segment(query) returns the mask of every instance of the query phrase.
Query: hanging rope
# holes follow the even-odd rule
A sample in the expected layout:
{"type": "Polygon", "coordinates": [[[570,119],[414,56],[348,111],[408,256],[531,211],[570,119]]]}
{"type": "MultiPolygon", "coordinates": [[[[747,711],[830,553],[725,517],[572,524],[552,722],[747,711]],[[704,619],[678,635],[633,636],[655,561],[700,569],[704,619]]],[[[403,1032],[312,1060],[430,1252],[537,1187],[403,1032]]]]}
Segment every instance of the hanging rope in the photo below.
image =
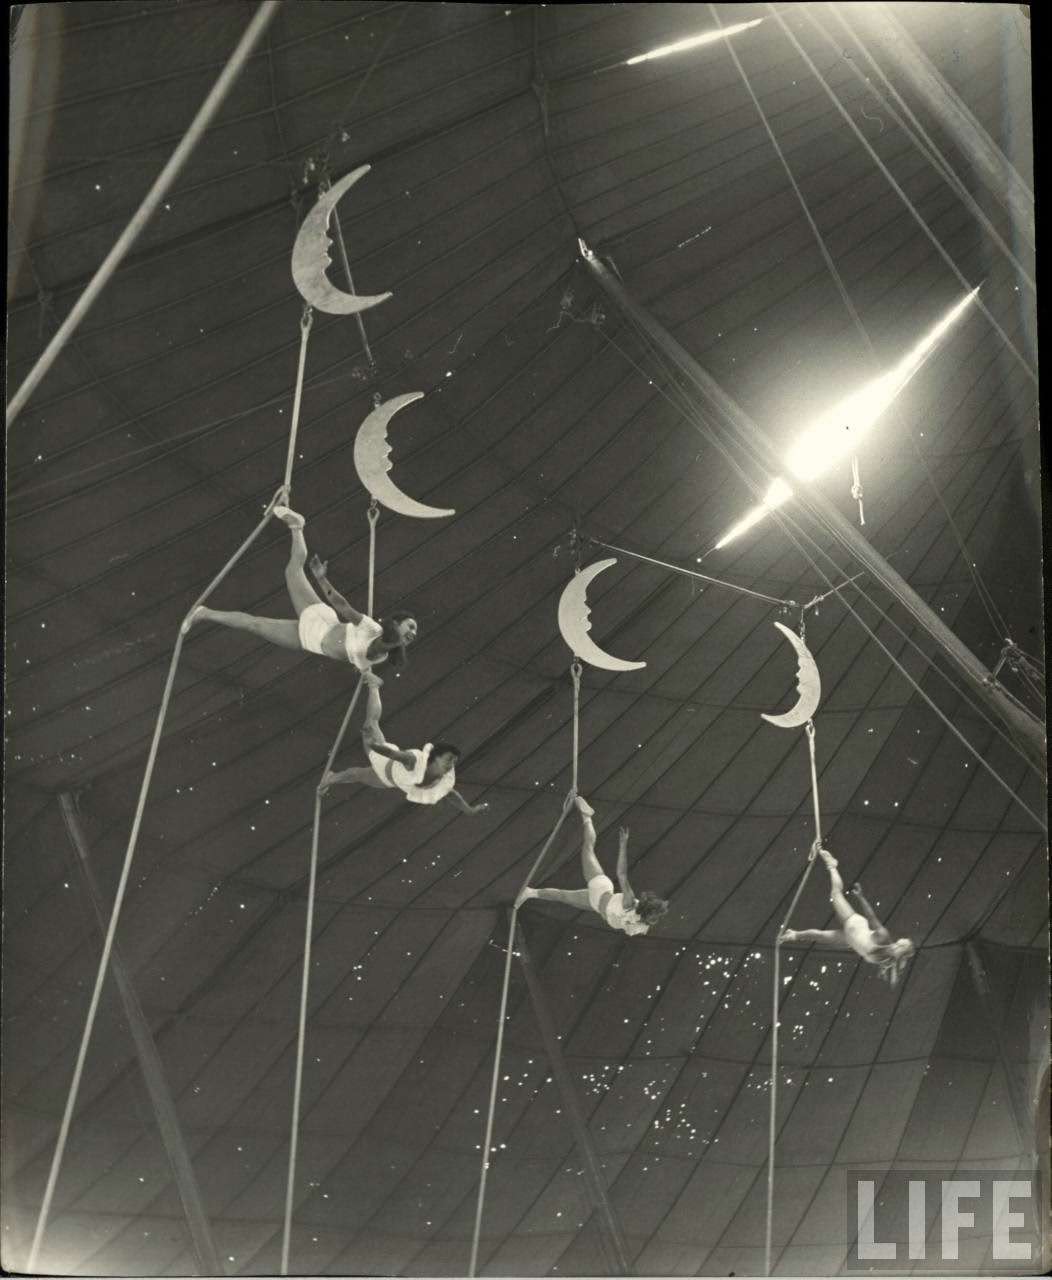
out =
{"type": "MultiPolygon", "coordinates": [[[[516,905],[510,913],[503,978],[502,983],[494,1061],[482,1152],[480,1177],[468,1273],[471,1278],[476,1277],[482,1223],[489,1167],[489,1158],[492,1142],[496,1103],[501,1066],[504,1033],[518,910],[516,905]]],[[[565,799],[559,818],[534,861],[520,887],[520,892],[534,881],[568,814],[573,806],[577,794],[579,742],[579,700],[582,669],[580,661],[575,657],[570,667],[573,689],[571,787],[565,799]]]]}
{"type": "MultiPolygon", "coordinates": [[[[765,1275],[770,1276],[772,1264],[772,1240],[775,1182],[775,1159],[777,1124],[777,1102],[781,985],[780,956],[783,932],[787,928],[813,868],[822,842],[820,810],[816,764],[815,729],[813,721],[807,721],[806,730],[809,750],[813,805],[815,821],[815,838],[809,852],[806,866],[775,939],[773,963],[771,1064],[769,1088],[769,1127],[767,1173],[767,1193],[765,1239],[765,1275]]],[[[801,637],[804,629],[801,623],[801,637]]]]}
{"type": "MultiPolygon", "coordinates": [[[[331,771],[348,728],[363,686],[361,673],[328,755],[315,795],[307,893],[304,950],[301,984],[291,1126],[282,1241],[281,1276],[289,1275],[292,1215],[294,1204],[305,1048],[317,875],[323,795],[322,782],[331,771]]],[[[376,534],[379,509],[374,498],[368,507],[369,542],[367,612],[372,617],[374,599],[376,534]]]]}
{"type": "Polygon", "coordinates": [[[137,802],[135,812],[78,1053],[48,1177],[26,1266],[27,1273],[34,1274],[38,1269],[38,1255],[48,1221],[56,1185],[61,1167],[103,986],[110,963],[118,923],[125,896],[143,817],[183,646],[188,630],[188,623],[195,610],[207,600],[258,538],[272,517],[274,507],[287,499],[289,490],[283,485],[274,495],[257,525],[197,598],[183,620],[174,645],[137,802]]]}
{"type": "Polygon", "coordinates": [[[289,438],[284,479],[284,486],[290,493],[301,406],[307,347],[313,321],[313,311],[309,305],[305,305],[301,316],[300,325],[301,335],[289,438]]]}
{"type": "Polygon", "coordinates": [[[572,770],[571,793],[576,795],[578,788],[579,721],[580,688],[582,669],[580,661],[575,657],[570,668],[573,685],[573,723],[572,770]]]}

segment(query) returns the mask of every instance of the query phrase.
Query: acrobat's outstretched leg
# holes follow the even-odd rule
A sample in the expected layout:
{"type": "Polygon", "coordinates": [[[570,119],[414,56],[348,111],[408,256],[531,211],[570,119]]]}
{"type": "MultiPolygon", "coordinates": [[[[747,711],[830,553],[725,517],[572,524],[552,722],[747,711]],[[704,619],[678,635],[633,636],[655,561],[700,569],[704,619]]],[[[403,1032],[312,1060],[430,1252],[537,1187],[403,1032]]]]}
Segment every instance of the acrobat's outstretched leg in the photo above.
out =
{"type": "Polygon", "coordinates": [[[305,522],[302,516],[286,507],[279,506],[275,508],[275,517],[283,521],[290,530],[291,541],[289,558],[285,571],[285,580],[290,600],[298,617],[305,609],[313,605],[324,603],[308,580],[305,570],[308,553],[303,531],[305,522]]]}
{"type": "Polygon", "coordinates": [[[388,789],[386,785],[376,774],[371,766],[360,766],[349,768],[343,771],[330,773],[325,776],[319,789],[323,794],[333,785],[349,784],[353,783],[377,789],[388,789]]]}
{"type": "Polygon", "coordinates": [[[830,877],[830,900],[841,926],[851,917],[857,914],[845,896],[843,882],[839,872],[837,860],[828,851],[820,847],[818,851],[826,866],[830,877]]]}
{"type": "MultiPolygon", "coordinates": [[[[283,648],[302,651],[298,621],[264,618],[240,611],[217,611],[201,604],[188,616],[182,628],[185,634],[196,622],[209,621],[237,630],[243,631],[283,648]]],[[[304,524],[303,517],[283,506],[275,506],[274,515],[289,526],[292,537],[292,547],[285,575],[290,598],[298,615],[311,604],[322,603],[303,573],[307,550],[302,531],[304,524]]]]}
{"type": "Polygon", "coordinates": [[[595,810],[581,797],[576,795],[575,802],[582,818],[582,836],[581,855],[582,875],[586,885],[595,877],[606,875],[595,854],[596,833],[592,819],[595,810]]]}

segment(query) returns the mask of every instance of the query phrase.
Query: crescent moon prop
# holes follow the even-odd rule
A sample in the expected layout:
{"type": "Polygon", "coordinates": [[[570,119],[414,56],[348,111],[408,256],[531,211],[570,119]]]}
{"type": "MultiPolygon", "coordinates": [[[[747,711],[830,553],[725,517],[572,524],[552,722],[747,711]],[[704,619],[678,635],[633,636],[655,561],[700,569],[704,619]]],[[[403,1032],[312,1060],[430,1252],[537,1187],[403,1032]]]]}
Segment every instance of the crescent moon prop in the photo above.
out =
{"type": "Polygon", "coordinates": [[[333,208],[345,192],[370,170],[371,165],[363,165],[343,177],[324,193],[304,220],[296,237],[292,258],[292,275],[298,290],[309,305],[324,312],[335,314],[353,314],[377,305],[392,296],[391,292],[375,295],[358,295],[340,290],[327,279],[326,271],[332,261],[329,252],[331,241],[328,232],[328,225],[333,208]]]}
{"type": "Polygon", "coordinates": [[[646,663],[642,661],[629,661],[618,658],[606,652],[593,641],[587,633],[591,630],[590,611],[587,601],[587,591],[592,580],[609,567],[617,563],[616,558],[609,558],[593,564],[577,574],[562,592],[558,609],[558,625],[565,641],[578,658],[602,669],[621,672],[645,667],[646,663]]]}
{"type": "Polygon", "coordinates": [[[423,397],[423,392],[411,392],[399,395],[381,403],[364,419],[357,433],[354,448],[354,463],[362,483],[373,497],[391,510],[403,515],[420,518],[434,518],[455,515],[455,509],[442,509],[420,503],[402,491],[388,475],[392,467],[390,456],[391,448],[387,438],[388,425],[394,414],[407,405],[423,397]]]}
{"type": "Polygon", "coordinates": [[[786,712],[778,715],[761,713],[763,719],[778,727],[791,728],[802,726],[812,718],[821,698],[821,682],[817,664],[804,642],[797,634],[781,623],[773,623],[791,643],[798,656],[797,687],[799,696],[796,705],[786,712]]]}

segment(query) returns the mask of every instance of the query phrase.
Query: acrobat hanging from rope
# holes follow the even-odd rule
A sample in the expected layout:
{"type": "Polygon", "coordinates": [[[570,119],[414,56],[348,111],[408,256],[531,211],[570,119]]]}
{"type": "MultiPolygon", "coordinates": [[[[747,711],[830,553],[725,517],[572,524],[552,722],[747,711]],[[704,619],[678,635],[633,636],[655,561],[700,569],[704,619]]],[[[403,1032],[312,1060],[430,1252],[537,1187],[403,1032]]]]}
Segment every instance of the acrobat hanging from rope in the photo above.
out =
{"type": "Polygon", "coordinates": [[[473,816],[488,810],[488,801],[472,805],[455,789],[457,761],[461,756],[460,748],[446,742],[427,743],[420,749],[403,749],[385,739],[380,726],[382,711],[380,691],[383,681],[371,671],[366,671],[361,678],[368,688],[368,700],[361,738],[371,764],[325,774],[318,790],[323,794],[333,785],[355,783],[377,789],[400,790],[412,804],[433,805],[447,798],[464,813],[473,816]]]}
{"type": "Polygon", "coordinates": [[[669,909],[669,903],[650,891],[635,894],[629,882],[627,868],[628,828],[621,827],[619,833],[619,845],[616,874],[620,891],[615,892],[613,883],[604,871],[595,853],[596,833],[592,819],[595,811],[582,796],[574,796],[582,821],[581,866],[586,887],[582,889],[568,889],[524,887],[515,902],[516,909],[530,899],[557,902],[579,909],[591,908],[608,926],[629,936],[645,935],[669,909]]]}
{"type": "Polygon", "coordinates": [[[787,928],[782,931],[781,940],[785,942],[821,942],[853,951],[868,963],[878,966],[878,976],[892,986],[896,985],[908,961],[916,951],[912,940],[904,937],[895,940],[876,915],[864,895],[860,884],[856,882],[850,891],[858,903],[862,913],[857,912],[846,897],[836,858],[821,846],[816,850],[828,869],[830,880],[830,899],[841,928],[828,930],[818,929],[791,930],[787,928]]]}
{"type": "Polygon", "coordinates": [[[305,570],[308,554],[304,533],[305,517],[284,506],[274,506],[273,515],[289,527],[291,538],[290,556],[285,572],[285,580],[291,602],[297,614],[297,621],[261,617],[243,612],[217,610],[201,605],[191,613],[184,624],[185,631],[198,621],[208,621],[249,633],[285,649],[297,650],[349,663],[363,673],[390,658],[395,665],[405,663],[405,648],[418,637],[418,622],[410,612],[395,611],[382,619],[374,619],[356,610],[328,582],[323,572],[319,580],[329,599],[329,604],[323,601],[308,581],[305,570]]]}

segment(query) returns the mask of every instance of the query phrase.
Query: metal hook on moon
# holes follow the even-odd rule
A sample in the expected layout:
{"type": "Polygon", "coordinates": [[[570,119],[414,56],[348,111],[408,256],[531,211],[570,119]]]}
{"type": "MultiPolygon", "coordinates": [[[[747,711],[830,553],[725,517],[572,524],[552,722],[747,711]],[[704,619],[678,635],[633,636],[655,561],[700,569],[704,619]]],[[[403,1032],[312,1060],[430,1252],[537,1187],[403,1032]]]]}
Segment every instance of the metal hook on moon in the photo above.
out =
{"type": "Polygon", "coordinates": [[[354,463],[362,483],[375,499],[391,510],[403,515],[419,518],[435,518],[455,515],[455,509],[442,509],[421,503],[402,491],[388,474],[392,470],[391,447],[387,437],[389,423],[394,414],[409,404],[424,397],[422,392],[409,392],[384,401],[369,413],[358,429],[354,447],[354,463]]]}
{"type": "Polygon", "coordinates": [[[597,575],[617,563],[615,557],[596,562],[577,574],[563,590],[558,607],[558,625],[565,641],[578,658],[602,669],[620,672],[644,668],[646,662],[624,660],[608,653],[597,645],[588,634],[591,629],[590,610],[587,600],[588,587],[597,575]]]}
{"type": "Polygon", "coordinates": [[[370,170],[370,165],[363,165],[346,175],[323,193],[305,218],[297,234],[292,255],[292,276],[299,292],[311,307],[332,314],[353,314],[370,308],[394,296],[389,292],[376,295],[360,295],[344,292],[329,281],[326,272],[331,262],[329,250],[332,242],[328,230],[330,217],[335,206],[345,192],[370,170]]]}
{"type": "Polygon", "coordinates": [[[776,715],[761,713],[762,718],[777,727],[792,728],[801,726],[811,720],[819,704],[821,696],[821,682],[818,667],[803,639],[782,623],[775,622],[774,626],[789,640],[796,652],[798,660],[797,681],[798,700],[794,706],[784,713],[776,715]]]}

